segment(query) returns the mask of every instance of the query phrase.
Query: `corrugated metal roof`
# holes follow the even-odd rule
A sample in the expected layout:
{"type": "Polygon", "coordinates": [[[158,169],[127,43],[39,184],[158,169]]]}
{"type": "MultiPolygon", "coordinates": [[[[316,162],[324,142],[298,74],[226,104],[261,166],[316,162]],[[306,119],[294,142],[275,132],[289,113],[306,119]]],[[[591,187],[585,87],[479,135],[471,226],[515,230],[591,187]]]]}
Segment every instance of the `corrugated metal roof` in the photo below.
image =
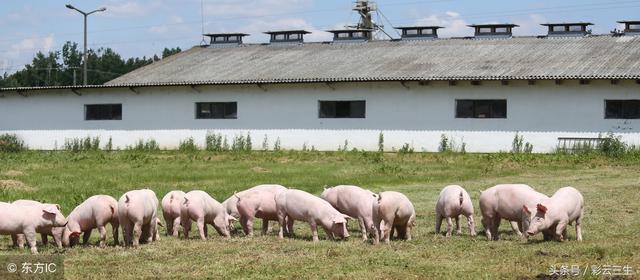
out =
{"type": "MultiPolygon", "coordinates": [[[[505,39],[445,39],[418,41],[378,41],[358,43],[311,43],[288,45],[271,45],[257,44],[226,48],[210,48],[196,47],[128,73],[103,85],[90,87],[138,87],[149,86],[284,83],[387,81],[490,80],[620,79],[640,79],[640,36],[589,36],[585,37],[564,37],[554,38],[520,37],[505,39]]],[[[86,88],[82,87],[50,87],[55,88],[86,88]]]]}

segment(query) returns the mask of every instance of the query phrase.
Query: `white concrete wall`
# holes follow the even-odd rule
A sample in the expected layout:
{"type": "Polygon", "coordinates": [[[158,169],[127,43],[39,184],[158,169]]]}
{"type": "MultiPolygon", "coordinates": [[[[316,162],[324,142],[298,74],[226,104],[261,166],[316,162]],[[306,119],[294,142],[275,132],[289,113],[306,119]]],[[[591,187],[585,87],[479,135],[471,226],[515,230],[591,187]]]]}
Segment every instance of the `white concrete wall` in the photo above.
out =
{"type": "Polygon", "coordinates": [[[445,82],[435,82],[425,86],[407,82],[408,89],[399,83],[362,83],[340,84],[266,85],[262,89],[256,86],[222,86],[176,87],[137,88],[138,93],[125,89],[85,89],[80,97],[69,90],[58,90],[29,92],[27,97],[9,92],[0,93],[0,133],[16,133],[33,149],[54,149],[62,147],[66,139],[90,136],[101,138],[103,145],[111,136],[115,147],[123,148],[141,139],[155,139],[163,148],[175,148],[181,140],[191,136],[202,146],[207,132],[221,133],[230,139],[237,135],[251,133],[254,148],[259,150],[266,134],[271,148],[278,137],[283,149],[301,149],[303,145],[320,150],[335,150],[347,140],[350,148],[376,150],[380,131],[384,133],[386,150],[398,149],[407,142],[417,151],[437,151],[441,134],[446,134],[459,144],[464,142],[468,152],[493,152],[510,150],[514,134],[518,132],[533,145],[536,152],[550,152],[557,146],[557,137],[594,137],[610,131],[623,136],[624,140],[632,144],[640,144],[640,120],[604,120],[604,99],[640,99],[640,85],[629,80],[612,86],[608,81],[595,81],[587,85],[579,85],[577,81],[567,81],[558,86],[552,81],[542,81],[532,85],[522,82],[512,82],[506,86],[496,82],[484,82],[478,86],[473,86],[468,82],[459,82],[457,86],[450,86],[445,82]],[[508,109],[507,119],[455,119],[455,99],[507,99],[508,109]],[[366,119],[318,119],[318,100],[366,100],[366,119]],[[195,102],[219,102],[238,101],[238,120],[195,120],[195,102]],[[84,104],[123,103],[123,117],[122,121],[84,121],[84,104]]]}

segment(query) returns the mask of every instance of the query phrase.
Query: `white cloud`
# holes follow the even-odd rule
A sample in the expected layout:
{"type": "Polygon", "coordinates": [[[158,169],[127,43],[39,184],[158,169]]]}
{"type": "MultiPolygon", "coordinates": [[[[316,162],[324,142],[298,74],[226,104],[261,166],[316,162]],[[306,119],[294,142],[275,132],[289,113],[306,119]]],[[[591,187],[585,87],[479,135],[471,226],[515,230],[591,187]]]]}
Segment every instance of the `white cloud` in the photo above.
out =
{"type": "Polygon", "coordinates": [[[417,20],[415,23],[416,25],[439,26],[446,27],[439,30],[437,34],[441,37],[448,37],[471,36],[472,30],[466,25],[469,25],[461,16],[458,12],[448,11],[442,14],[436,14],[427,16],[417,20]]]}
{"type": "Polygon", "coordinates": [[[102,15],[109,17],[126,18],[147,16],[157,9],[156,0],[148,3],[142,3],[139,1],[129,1],[111,0],[106,5],[107,11],[102,15]]]}

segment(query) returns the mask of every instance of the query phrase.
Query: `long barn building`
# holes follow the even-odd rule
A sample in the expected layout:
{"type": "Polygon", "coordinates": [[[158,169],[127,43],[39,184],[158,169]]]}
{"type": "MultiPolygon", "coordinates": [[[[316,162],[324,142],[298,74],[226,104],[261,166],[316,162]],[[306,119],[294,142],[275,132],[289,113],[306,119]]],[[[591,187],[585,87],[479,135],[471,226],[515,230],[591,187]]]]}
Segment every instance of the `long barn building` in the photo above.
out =
{"type": "Polygon", "coordinates": [[[550,32],[542,36],[514,37],[511,32],[516,25],[474,25],[475,36],[462,38],[437,38],[438,27],[402,27],[402,39],[386,41],[367,41],[369,30],[333,30],[333,42],[306,43],[303,30],[269,32],[272,42],[263,44],[245,44],[241,41],[246,34],[209,34],[212,44],[195,47],[124,75],[103,85],[0,89],[0,133],[17,134],[31,149],[57,149],[70,139],[98,136],[104,144],[111,137],[114,147],[124,148],[139,141],[156,140],[164,149],[176,148],[180,141],[192,137],[198,145],[204,146],[206,134],[219,134],[227,137],[230,143],[235,136],[251,134],[255,150],[266,140],[270,148],[277,140],[283,149],[314,148],[318,150],[335,150],[348,143],[348,148],[378,150],[379,134],[383,133],[386,150],[392,150],[407,145],[418,151],[437,151],[443,134],[470,152],[510,151],[516,133],[533,145],[534,152],[551,152],[557,147],[592,142],[610,132],[620,136],[629,144],[640,144],[640,35],[640,22],[625,21],[625,31],[606,35],[592,35],[587,32],[588,23],[546,24],[550,32]]]}

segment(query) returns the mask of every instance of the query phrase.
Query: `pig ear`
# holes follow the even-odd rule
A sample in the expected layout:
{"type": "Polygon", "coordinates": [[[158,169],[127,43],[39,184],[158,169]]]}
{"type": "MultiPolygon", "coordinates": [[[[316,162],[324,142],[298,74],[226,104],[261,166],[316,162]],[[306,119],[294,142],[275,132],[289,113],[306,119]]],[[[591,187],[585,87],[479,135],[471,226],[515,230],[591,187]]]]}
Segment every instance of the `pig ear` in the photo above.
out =
{"type": "Polygon", "coordinates": [[[346,215],[343,215],[343,216],[346,221],[353,220],[355,219],[351,217],[346,215]]]}
{"type": "Polygon", "coordinates": [[[43,212],[51,214],[56,214],[58,210],[55,206],[51,205],[46,207],[43,210],[43,212]]]}
{"type": "Polygon", "coordinates": [[[61,206],[59,204],[55,204],[56,208],[59,210],[61,210],[61,206]]]}
{"type": "Polygon", "coordinates": [[[531,214],[531,212],[526,205],[523,205],[523,211],[527,214],[531,214]]]}
{"type": "Polygon", "coordinates": [[[541,204],[537,204],[537,210],[542,213],[545,214],[547,211],[548,210],[547,207],[541,204]]]}
{"type": "Polygon", "coordinates": [[[69,235],[72,237],[76,237],[80,236],[81,232],[73,232],[69,235]]]}
{"type": "Polygon", "coordinates": [[[344,215],[338,215],[334,217],[333,222],[334,224],[345,223],[346,223],[346,217],[345,219],[344,215]]]}

